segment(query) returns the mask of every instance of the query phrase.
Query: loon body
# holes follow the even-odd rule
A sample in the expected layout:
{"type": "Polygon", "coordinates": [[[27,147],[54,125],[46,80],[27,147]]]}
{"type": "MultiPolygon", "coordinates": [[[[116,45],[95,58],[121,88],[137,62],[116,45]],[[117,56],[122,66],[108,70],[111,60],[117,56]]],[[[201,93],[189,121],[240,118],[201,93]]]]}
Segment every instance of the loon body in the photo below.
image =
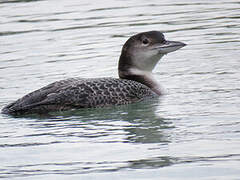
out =
{"type": "Polygon", "coordinates": [[[90,79],[78,78],[72,78],[55,82],[26,95],[3,108],[2,113],[15,115],[22,114],[40,113],[40,114],[49,112],[83,108],[103,107],[108,106],[126,104],[137,102],[146,99],[156,97],[161,95],[161,91],[157,83],[152,76],[152,70],[163,55],[177,50],[184,46],[184,43],[173,41],[166,41],[163,34],[158,31],[150,31],[137,34],[129,38],[123,47],[119,61],[118,70],[120,78],[94,78],[90,79]]]}

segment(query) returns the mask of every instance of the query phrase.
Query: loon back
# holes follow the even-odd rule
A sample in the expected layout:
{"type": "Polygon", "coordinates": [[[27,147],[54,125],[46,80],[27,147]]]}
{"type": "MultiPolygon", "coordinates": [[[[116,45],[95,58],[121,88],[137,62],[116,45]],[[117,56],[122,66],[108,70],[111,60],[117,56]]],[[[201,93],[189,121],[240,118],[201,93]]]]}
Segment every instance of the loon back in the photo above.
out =
{"type": "Polygon", "coordinates": [[[147,98],[152,98],[158,95],[145,85],[137,82],[136,81],[120,79],[110,78],[83,79],[81,78],[71,78],[64,80],[58,81],[48,85],[25,96],[10,104],[3,109],[2,112],[8,114],[23,114],[40,113],[38,114],[47,113],[53,111],[59,111],[82,108],[87,108],[102,107],[106,106],[127,104],[140,101],[147,98]]]}

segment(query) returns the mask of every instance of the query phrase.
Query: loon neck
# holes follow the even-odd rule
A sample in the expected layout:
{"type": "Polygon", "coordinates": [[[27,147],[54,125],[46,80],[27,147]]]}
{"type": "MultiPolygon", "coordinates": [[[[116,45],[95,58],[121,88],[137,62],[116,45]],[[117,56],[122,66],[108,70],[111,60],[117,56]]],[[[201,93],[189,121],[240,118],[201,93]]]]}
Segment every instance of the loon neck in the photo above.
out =
{"type": "Polygon", "coordinates": [[[126,79],[136,81],[147,86],[153,91],[157,94],[160,95],[162,94],[160,90],[160,87],[156,80],[154,78],[152,74],[152,69],[150,70],[142,70],[138,68],[135,67],[134,63],[131,58],[132,57],[128,57],[122,54],[120,57],[118,68],[118,73],[120,78],[122,79],[126,79]]]}
{"type": "Polygon", "coordinates": [[[131,69],[128,71],[119,71],[119,77],[122,79],[126,79],[136,81],[147,86],[153,91],[157,94],[160,95],[162,94],[160,90],[160,88],[156,80],[153,78],[152,73],[142,71],[135,69],[131,69]]]}

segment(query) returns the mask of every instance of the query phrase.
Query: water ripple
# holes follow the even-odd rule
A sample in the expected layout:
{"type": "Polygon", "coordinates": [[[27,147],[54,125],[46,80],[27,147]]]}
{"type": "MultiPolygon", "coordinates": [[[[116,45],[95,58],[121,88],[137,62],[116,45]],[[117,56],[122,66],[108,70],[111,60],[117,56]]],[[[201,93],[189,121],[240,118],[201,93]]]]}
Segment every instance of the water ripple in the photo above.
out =
{"type": "Polygon", "coordinates": [[[12,179],[16,177],[33,178],[71,179],[76,174],[77,178],[96,179],[96,174],[103,179],[114,179],[118,175],[123,179],[178,179],[210,179],[239,179],[239,115],[240,94],[239,81],[239,44],[240,40],[239,25],[240,13],[239,15],[240,2],[233,0],[205,1],[169,1],[165,0],[161,1],[106,1],[100,2],[63,0],[59,2],[46,0],[12,0],[10,1],[1,1],[0,21],[0,53],[1,57],[0,70],[0,108],[27,93],[54,81],[71,77],[103,77],[108,76],[117,77],[117,65],[122,46],[128,37],[138,32],[153,30],[159,30],[165,33],[165,37],[170,40],[182,41],[189,45],[183,49],[165,56],[158,66],[154,69],[154,76],[161,85],[162,90],[165,94],[159,101],[147,102],[126,106],[97,109],[90,109],[73,112],[58,113],[47,116],[13,117],[1,114],[0,129],[0,157],[1,161],[0,170],[0,178],[12,179]]]}

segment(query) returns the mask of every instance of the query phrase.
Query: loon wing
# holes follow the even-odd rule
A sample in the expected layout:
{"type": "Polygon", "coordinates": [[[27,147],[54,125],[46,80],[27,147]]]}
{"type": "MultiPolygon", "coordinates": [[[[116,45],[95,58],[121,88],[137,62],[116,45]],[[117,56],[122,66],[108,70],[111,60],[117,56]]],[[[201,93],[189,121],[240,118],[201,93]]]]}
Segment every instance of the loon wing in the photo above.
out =
{"type": "Polygon", "coordinates": [[[10,104],[3,108],[2,113],[12,114],[20,112],[18,113],[23,113],[31,109],[42,106],[47,105],[51,105],[56,104],[60,100],[59,97],[61,97],[62,92],[69,87],[74,84],[78,83],[78,84],[82,83],[85,79],[75,78],[70,78],[65,80],[57,81],[37,90],[30,93],[26,95],[14,102],[10,104]]]}

